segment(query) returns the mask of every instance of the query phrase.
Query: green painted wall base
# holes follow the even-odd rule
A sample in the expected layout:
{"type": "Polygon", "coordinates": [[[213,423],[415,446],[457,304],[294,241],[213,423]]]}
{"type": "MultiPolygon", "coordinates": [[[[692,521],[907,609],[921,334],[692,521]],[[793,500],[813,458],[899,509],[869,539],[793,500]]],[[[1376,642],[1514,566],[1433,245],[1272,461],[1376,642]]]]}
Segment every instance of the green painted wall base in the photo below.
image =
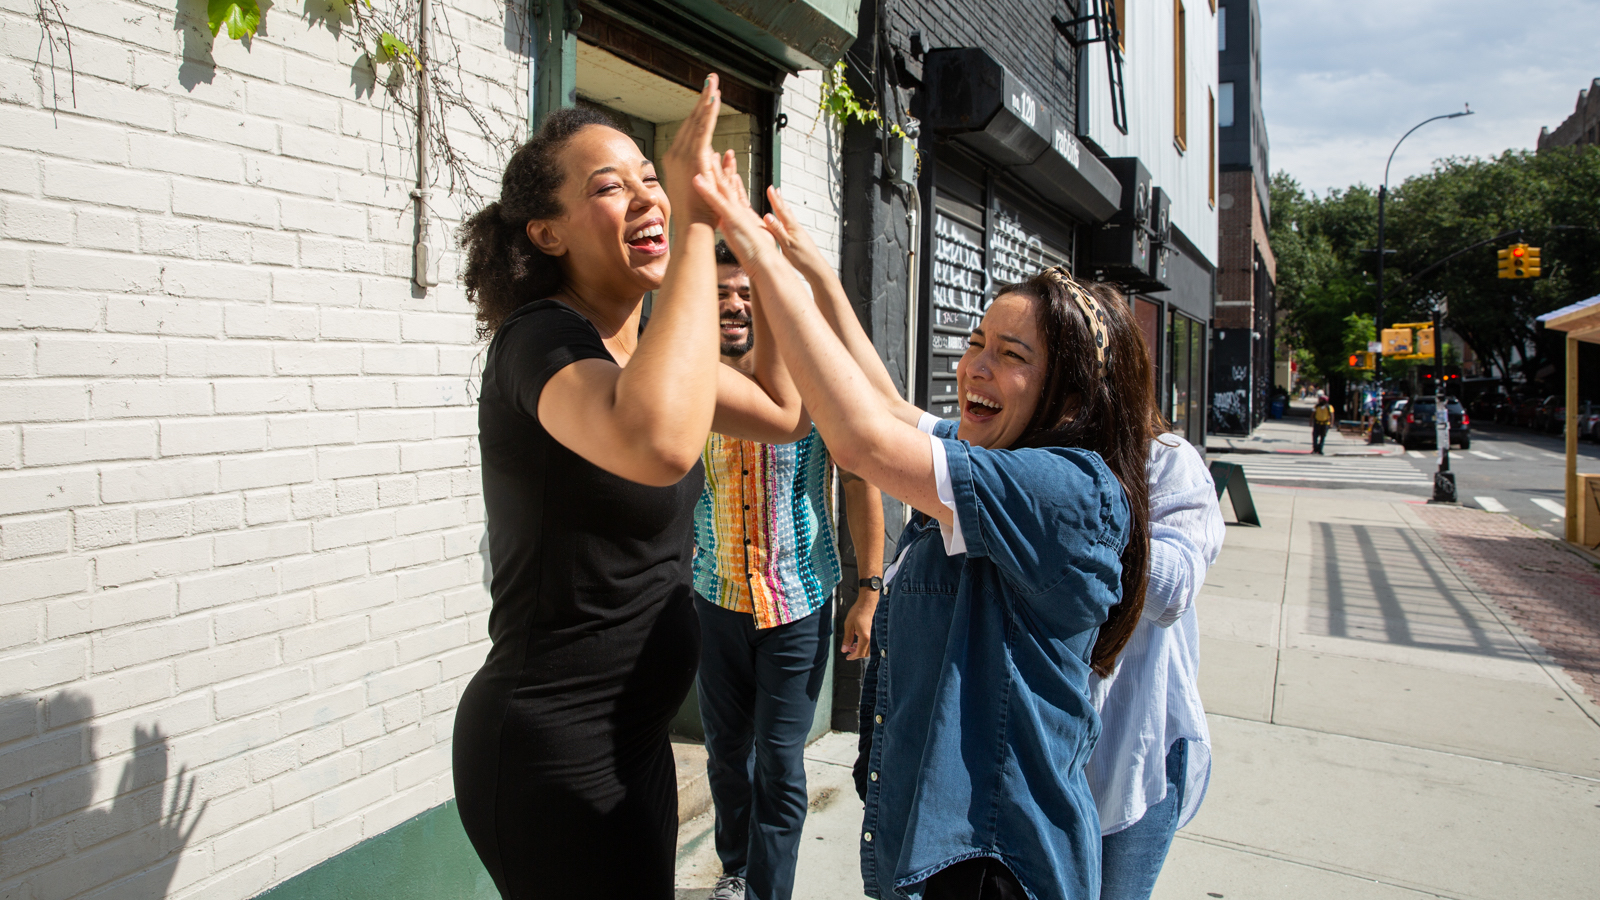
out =
{"type": "Polygon", "coordinates": [[[453,800],[409,820],[330,859],[261,894],[256,900],[404,900],[499,900],[499,893],[466,837],[453,800]]]}

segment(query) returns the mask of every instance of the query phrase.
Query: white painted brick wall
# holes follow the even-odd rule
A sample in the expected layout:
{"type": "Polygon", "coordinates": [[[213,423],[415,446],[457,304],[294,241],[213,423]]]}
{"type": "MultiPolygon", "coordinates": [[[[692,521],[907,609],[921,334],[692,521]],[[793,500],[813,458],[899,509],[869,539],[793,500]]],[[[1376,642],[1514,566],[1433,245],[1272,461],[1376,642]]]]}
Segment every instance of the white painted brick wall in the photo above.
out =
{"type": "MultiPolygon", "coordinates": [[[[351,88],[349,46],[290,7],[273,7],[251,48],[218,39],[209,69],[193,21],[175,22],[174,8],[120,0],[79,0],[69,5],[79,102],[48,110],[49,73],[35,65],[39,37],[30,2],[0,0],[0,897],[250,897],[451,797],[449,738],[457,697],[486,652],[487,599],[471,374],[479,351],[468,306],[453,283],[418,293],[410,279],[409,135],[392,108],[351,88]]],[[[781,183],[826,253],[837,261],[841,205],[836,133],[816,116],[819,76],[806,72],[786,84],[781,183]]],[[[482,42],[462,55],[463,69],[526,90],[526,60],[503,47],[502,7],[487,0],[457,0],[443,7],[458,33],[482,42]]],[[[439,196],[435,246],[450,246],[452,201],[439,196]]],[[[464,147],[481,147],[481,135],[457,134],[464,147]]],[[[457,261],[446,253],[440,272],[452,279],[457,261]]]]}
{"type": "Polygon", "coordinates": [[[838,131],[831,121],[818,115],[822,84],[822,72],[806,71],[785,79],[782,107],[789,123],[780,133],[782,140],[780,182],[782,193],[831,262],[837,267],[842,229],[842,166],[839,155],[841,147],[838,131]]]}
{"type": "MultiPolygon", "coordinates": [[[[458,694],[487,649],[475,415],[467,384],[476,353],[471,312],[454,283],[421,293],[410,285],[412,136],[394,107],[352,86],[353,49],[297,6],[273,6],[249,49],[221,37],[207,56],[195,22],[176,13],[205,5],[78,0],[65,5],[76,67],[74,108],[65,70],[57,71],[62,103],[52,112],[31,0],[0,0],[0,897],[250,897],[451,797],[449,738],[458,694]]],[[[463,71],[511,86],[469,85],[471,95],[525,109],[527,59],[504,47],[503,5],[487,0],[435,2],[455,33],[482,43],[462,54],[463,71]]],[[[434,246],[450,248],[456,205],[439,194],[434,246]]],[[[483,155],[482,135],[459,133],[460,146],[483,155]]],[[[451,279],[457,264],[448,252],[439,267],[451,279]]]]}

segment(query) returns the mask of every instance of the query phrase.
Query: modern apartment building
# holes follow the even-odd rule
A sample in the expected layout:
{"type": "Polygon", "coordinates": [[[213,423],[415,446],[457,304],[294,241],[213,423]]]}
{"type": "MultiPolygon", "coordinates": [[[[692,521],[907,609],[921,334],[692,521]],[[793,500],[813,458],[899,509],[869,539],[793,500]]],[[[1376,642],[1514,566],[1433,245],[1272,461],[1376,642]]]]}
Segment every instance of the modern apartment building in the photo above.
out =
{"type": "Polygon", "coordinates": [[[1220,173],[1218,293],[1211,347],[1210,416],[1208,431],[1219,434],[1249,434],[1265,417],[1275,378],[1276,313],[1274,295],[1275,261],[1270,244],[1269,143],[1261,103],[1260,15],[1257,0],[1219,0],[1218,21],[1220,173]]]}

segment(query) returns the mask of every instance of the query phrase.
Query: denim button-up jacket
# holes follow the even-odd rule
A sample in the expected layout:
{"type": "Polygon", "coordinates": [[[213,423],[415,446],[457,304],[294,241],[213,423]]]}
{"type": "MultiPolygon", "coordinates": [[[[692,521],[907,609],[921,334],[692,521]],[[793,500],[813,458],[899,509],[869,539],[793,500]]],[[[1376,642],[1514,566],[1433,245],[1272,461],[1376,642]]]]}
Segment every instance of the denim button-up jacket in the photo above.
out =
{"type": "MultiPolygon", "coordinates": [[[[937,523],[918,518],[903,531],[897,552],[899,567],[879,606],[872,631],[872,656],[863,690],[863,718],[873,723],[861,848],[865,892],[874,898],[921,897],[922,881],[954,862],[982,855],[1002,860],[1036,900],[1095,900],[1100,890],[1099,822],[1083,770],[1098,735],[1099,721],[1088,695],[1089,660],[1099,627],[1120,597],[1121,554],[1128,538],[1130,510],[1121,486],[1100,457],[1091,451],[1062,448],[990,451],[945,438],[945,454],[966,553],[947,557],[937,523]]],[[[949,439],[955,423],[941,423],[935,435],[949,439]]]]}

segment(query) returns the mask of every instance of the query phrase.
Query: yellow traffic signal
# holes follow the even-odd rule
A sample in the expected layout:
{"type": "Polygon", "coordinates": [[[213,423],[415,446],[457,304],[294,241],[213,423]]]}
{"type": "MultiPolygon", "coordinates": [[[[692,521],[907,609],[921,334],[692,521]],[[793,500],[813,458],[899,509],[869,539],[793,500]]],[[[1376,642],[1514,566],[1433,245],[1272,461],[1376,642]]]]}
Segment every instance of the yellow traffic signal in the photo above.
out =
{"type": "Polygon", "coordinates": [[[1542,272],[1540,258],[1540,248],[1530,246],[1524,243],[1512,244],[1509,248],[1497,251],[1498,261],[1498,278],[1521,279],[1539,277],[1542,272]]]}
{"type": "Polygon", "coordinates": [[[1417,355],[1430,356],[1434,355],[1435,351],[1434,346],[1434,338],[1435,334],[1433,328],[1425,328],[1417,331],[1415,352],[1417,355]]]}
{"type": "Polygon", "coordinates": [[[1372,370],[1374,367],[1374,353],[1363,351],[1359,351],[1349,355],[1347,367],[1353,370],[1372,370]]]}
{"type": "Polygon", "coordinates": [[[1412,334],[1409,328],[1385,328],[1381,332],[1382,351],[1384,355],[1406,355],[1412,352],[1411,342],[1412,334]]]}

